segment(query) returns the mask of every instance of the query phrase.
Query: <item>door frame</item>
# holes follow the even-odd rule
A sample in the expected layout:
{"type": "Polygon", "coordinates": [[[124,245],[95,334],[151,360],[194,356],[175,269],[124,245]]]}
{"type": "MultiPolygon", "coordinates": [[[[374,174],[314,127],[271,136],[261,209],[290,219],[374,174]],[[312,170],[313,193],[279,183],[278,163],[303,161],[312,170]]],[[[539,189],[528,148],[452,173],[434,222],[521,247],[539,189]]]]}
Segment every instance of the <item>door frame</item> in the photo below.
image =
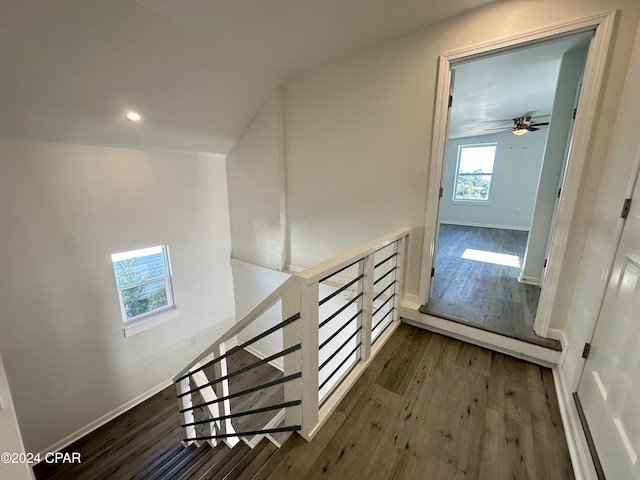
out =
{"type": "Polygon", "coordinates": [[[449,97],[452,66],[464,62],[514,50],[588,31],[594,31],[585,66],[583,86],[574,127],[574,147],[569,155],[562,193],[559,201],[557,217],[539,301],[534,330],[537,335],[547,337],[570,230],[587,155],[591,144],[592,133],[616,18],[616,10],[553,25],[511,37],[439,55],[433,129],[427,190],[423,252],[418,300],[422,306],[427,303],[431,286],[431,271],[434,266],[437,226],[440,204],[439,194],[442,181],[447,144],[449,97]]]}

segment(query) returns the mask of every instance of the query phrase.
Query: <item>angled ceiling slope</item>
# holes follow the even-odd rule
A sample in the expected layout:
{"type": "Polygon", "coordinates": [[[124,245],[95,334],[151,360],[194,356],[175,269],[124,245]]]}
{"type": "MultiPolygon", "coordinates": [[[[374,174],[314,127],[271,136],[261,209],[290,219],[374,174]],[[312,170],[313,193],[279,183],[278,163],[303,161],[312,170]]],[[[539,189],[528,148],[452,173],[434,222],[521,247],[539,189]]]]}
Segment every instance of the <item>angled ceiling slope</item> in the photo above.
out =
{"type": "Polygon", "coordinates": [[[3,5],[0,21],[0,56],[3,62],[0,78],[0,137],[91,144],[227,153],[271,90],[296,73],[459,14],[494,0],[463,0],[454,2],[438,0],[232,0],[134,0],[58,0],[54,1],[22,0],[3,5]],[[121,114],[128,108],[140,109],[146,119],[142,125],[127,125],[121,114]]]}

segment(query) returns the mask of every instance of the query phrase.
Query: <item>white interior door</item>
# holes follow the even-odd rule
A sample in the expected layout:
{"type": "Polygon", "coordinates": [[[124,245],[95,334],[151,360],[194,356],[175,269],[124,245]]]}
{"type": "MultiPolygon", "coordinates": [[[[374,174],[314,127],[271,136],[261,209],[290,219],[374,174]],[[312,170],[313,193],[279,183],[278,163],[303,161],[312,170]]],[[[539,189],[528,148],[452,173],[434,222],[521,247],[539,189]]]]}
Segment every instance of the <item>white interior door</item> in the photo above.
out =
{"type": "Polygon", "coordinates": [[[591,349],[578,390],[578,395],[606,477],[611,480],[640,479],[640,235],[640,182],[636,182],[630,211],[625,224],[612,272],[592,342],[591,349]]]}

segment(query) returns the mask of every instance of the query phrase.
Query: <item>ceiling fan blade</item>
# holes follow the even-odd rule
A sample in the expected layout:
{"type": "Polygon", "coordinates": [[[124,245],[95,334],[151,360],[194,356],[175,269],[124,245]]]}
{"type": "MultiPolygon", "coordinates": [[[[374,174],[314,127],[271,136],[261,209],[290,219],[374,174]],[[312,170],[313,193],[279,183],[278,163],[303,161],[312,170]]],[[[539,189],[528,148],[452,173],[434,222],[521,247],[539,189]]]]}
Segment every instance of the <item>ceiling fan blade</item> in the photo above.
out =
{"type": "Polygon", "coordinates": [[[546,126],[550,124],[549,122],[544,122],[540,123],[531,123],[530,126],[546,126]]]}
{"type": "Polygon", "coordinates": [[[529,126],[528,125],[527,130],[532,132],[534,131],[538,131],[539,129],[535,127],[531,126],[529,126]]]}

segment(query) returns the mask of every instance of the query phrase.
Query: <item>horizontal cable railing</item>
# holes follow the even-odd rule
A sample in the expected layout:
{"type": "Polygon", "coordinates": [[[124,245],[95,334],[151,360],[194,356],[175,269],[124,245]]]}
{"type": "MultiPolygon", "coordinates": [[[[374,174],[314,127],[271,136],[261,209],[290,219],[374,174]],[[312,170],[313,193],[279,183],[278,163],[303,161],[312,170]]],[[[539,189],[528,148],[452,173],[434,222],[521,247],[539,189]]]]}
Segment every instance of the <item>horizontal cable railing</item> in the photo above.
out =
{"type": "Polygon", "coordinates": [[[239,321],[174,378],[186,442],[225,442],[231,446],[241,440],[254,444],[264,436],[297,431],[309,440],[364,369],[370,359],[382,346],[399,320],[398,311],[403,282],[406,244],[410,230],[402,229],[321,264],[293,275],[239,321]]]}

